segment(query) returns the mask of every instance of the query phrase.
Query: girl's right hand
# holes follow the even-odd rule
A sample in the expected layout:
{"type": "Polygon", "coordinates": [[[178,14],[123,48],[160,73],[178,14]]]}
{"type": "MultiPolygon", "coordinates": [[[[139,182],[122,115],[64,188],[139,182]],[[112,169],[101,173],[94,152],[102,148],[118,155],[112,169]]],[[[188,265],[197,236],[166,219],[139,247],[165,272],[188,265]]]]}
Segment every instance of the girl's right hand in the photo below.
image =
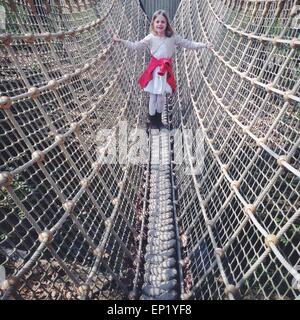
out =
{"type": "Polygon", "coordinates": [[[118,36],[114,34],[112,38],[114,42],[120,42],[121,40],[121,39],[117,37],[118,36]]]}

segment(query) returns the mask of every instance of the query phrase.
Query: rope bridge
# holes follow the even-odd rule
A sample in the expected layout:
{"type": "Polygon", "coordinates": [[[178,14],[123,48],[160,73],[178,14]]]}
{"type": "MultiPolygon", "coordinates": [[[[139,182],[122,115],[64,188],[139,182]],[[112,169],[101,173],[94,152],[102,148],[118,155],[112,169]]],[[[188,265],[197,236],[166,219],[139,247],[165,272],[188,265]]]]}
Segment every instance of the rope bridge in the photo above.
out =
{"type": "Polygon", "coordinates": [[[214,46],[212,50],[192,51],[181,49],[176,52],[175,67],[178,89],[175,96],[169,97],[164,112],[165,129],[146,131],[147,97],[138,87],[136,81],[149,58],[147,53],[132,52],[111,42],[113,32],[124,39],[137,40],[147,35],[149,23],[137,0],[89,1],[68,0],[60,1],[7,0],[0,3],[5,10],[5,32],[0,34],[0,188],[0,299],[298,299],[300,287],[300,115],[299,0],[247,0],[182,0],[173,21],[176,31],[184,37],[198,41],[211,41],[214,46]]]}

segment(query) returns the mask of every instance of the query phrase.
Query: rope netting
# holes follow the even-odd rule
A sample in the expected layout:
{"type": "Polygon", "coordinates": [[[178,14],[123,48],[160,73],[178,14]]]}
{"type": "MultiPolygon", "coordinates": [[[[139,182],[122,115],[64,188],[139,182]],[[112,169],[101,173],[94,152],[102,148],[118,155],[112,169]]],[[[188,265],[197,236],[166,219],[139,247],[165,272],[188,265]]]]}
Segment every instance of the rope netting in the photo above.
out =
{"type": "Polygon", "coordinates": [[[183,134],[187,148],[184,156],[189,164],[191,176],[185,174],[185,168],[177,167],[179,208],[180,215],[178,219],[182,234],[185,275],[187,286],[185,294],[200,299],[231,299],[235,298],[252,299],[294,299],[299,296],[300,230],[300,152],[299,148],[300,136],[300,86],[299,25],[294,26],[294,20],[299,11],[299,1],[193,1],[187,0],[182,2],[175,21],[177,31],[197,40],[209,40],[215,45],[211,53],[184,51],[177,55],[178,78],[181,85],[177,94],[173,116],[176,125],[183,125],[184,131],[193,130],[196,138],[190,139],[188,134],[183,134]]]}
{"type": "Polygon", "coordinates": [[[66,1],[64,6],[60,1],[51,1],[49,5],[44,1],[9,1],[3,3],[6,10],[6,34],[1,35],[1,171],[1,238],[0,242],[1,262],[7,274],[1,292],[4,299],[11,296],[29,299],[72,299],[80,297],[99,299],[121,299],[127,296],[135,274],[134,260],[137,255],[140,216],[143,210],[142,188],[143,184],[144,164],[129,165],[127,152],[119,153],[119,161],[103,161],[106,151],[121,129],[133,131],[133,137],[128,143],[128,149],[134,143],[135,133],[131,128],[138,128],[144,112],[144,101],[134,81],[134,75],[142,71],[142,57],[133,56],[111,45],[112,30],[129,38],[140,38],[146,31],[146,18],[137,1],[66,1]],[[97,134],[100,128],[111,129],[107,136],[97,134]],[[117,126],[122,119],[124,126],[117,126]]]}
{"type": "MultiPolygon", "coordinates": [[[[0,251],[1,299],[116,299],[139,298],[143,284],[145,243],[147,226],[150,153],[144,154],[144,161],[136,161],[137,146],[149,143],[151,135],[143,137],[139,128],[145,128],[147,96],[138,88],[136,81],[148,58],[148,53],[133,52],[111,42],[112,33],[133,41],[143,38],[148,32],[149,23],[137,0],[90,1],[42,1],[9,0],[0,2],[5,11],[5,33],[0,34],[0,188],[0,251]]],[[[297,20],[300,1],[258,1],[182,0],[174,20],[175,31],[187,38],[214,43],[214,49],[199,51],[178,50],[175,61],[178,89],[176,95],[169,99],[169,118],[173,131],[163,137],[161,144],[168,138],[173,152],[174,184],[173,197],[177,197],[176,213],[181,245],[177,257],[182,268],[182,284],[177,288],[183,299],[294,299],[299,295],[300,283],[300,162],[299,137],[300,127],[299,26],[297,20]]]]}

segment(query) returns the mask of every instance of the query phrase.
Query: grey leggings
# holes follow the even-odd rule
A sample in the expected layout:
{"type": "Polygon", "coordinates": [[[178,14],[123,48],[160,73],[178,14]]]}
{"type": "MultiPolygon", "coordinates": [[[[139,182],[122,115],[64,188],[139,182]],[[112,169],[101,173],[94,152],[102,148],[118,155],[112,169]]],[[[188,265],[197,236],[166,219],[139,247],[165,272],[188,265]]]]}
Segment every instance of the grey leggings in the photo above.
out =
{"type": "Polygon", "coordinates": [[[150,92],[149,109],[149,113],[151,116],[155,115],[156,112],[161,113],[162,113],[164,105],[165,105],[166,101],[166,97],[165,95],[151,94],[150,92]]]}

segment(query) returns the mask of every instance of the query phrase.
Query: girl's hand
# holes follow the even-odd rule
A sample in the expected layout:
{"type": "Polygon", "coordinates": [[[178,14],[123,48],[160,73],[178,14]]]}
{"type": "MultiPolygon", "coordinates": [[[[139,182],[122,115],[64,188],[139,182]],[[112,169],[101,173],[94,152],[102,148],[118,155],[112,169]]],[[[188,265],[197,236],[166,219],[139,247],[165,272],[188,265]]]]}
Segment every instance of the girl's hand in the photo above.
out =
{"type": "Polygon", "coordinates": [[[212,49],[213,47],[212,43],[209,43],[209,41],[206,45],[206,46],[208,49],[212,49]]]}
{"type": "Polygon", "coordinates": [[[112,38],[114,42],[120,42],[121,40],[121,39],[117,37],[118,36],[114,34],[112,38]]]}

